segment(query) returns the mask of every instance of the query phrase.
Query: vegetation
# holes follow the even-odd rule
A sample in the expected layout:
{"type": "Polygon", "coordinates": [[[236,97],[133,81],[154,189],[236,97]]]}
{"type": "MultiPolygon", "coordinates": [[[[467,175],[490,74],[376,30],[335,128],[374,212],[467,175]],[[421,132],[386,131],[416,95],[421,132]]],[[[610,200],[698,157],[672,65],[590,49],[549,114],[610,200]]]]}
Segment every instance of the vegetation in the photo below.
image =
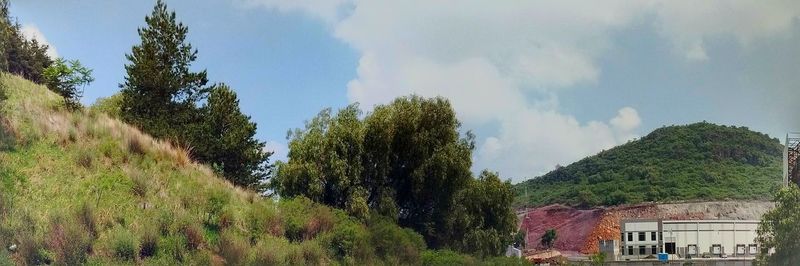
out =
{"type": "Polygon", "coordinates": [[[328,108],[307,123],[305,129],[297,129],[290,133],[288,162],[279,164],[273,183],[276,192],[285,197],[304,196],[327,205],[347,210],[349,214],[367,220],[372,212],[388,217],[404,227],[411,228],[423,235],[428,245],[435,248],[449,248],[485,257],[500,254],[511,239],[516,226],[516,217],[510,207],[513,202],[513,192],[510,183],[501,181],[497,174],[485,171],[477,179],[473,178],[470,169],[474,144],[472,135],[460,136],[458,122],[448,100],[440,98],[425,99],[414,96],[397,99],[390,104],[378,106],[362,119],[357,105],[348,106],[334,115],[328,108]]]}
{"type": "MultiPolygon", "coordinates": [[[[394,219],[375,213],[365,222],[338,209],[333,209],[303,197],[278,200],[262,197],[253,191],[241,189],[219,177],[211,168],[188,159],[187,152],[164,141],[155,139],[92,108],[74,111],[67,110],[63,98],[43,87],[9,74],[1,74],[0,91],[5,97],[0,102],[0,129],[4,132],[0,152],[0,247],[18,246],[13,252],[2,248],[0,264],[136,264],[151,265],[238,263],[249,265],[279,264],[302,265],[312,264],[417,265],[430,258],[425,255],[440,252],[427,250],[422,235],[397,225],[394,219]],[[79,163],[81,157],[89,157],[90,164],[79,163]]],[[[489,258],[483,262],[463,254],[451,253],[479,264],[491,264],[502,259],[489,258]]]]}
{"type": "Polygon", "coordinates": [[[44,81],[48,88],[59,94],[64,98],[66,106],[73,110],[80,108],[80,100],[83,92],[82,87],[91,83],[95,80],[91,75],[92,70],[82,66],[79,60],[73,60],[67,61],[62,58],[58,58],[48,67],[43,71],[44,81]]]}
{"type": "Polygon", "coordinates": [[[756,241],[761,249],[757,261],[761,265],[796,265],[800,264],[800,254],[796,252],[800,249],[800,230],[797,229],[800,224],[800,188],[793,184],[780,190],[775,197],[776,207],[763,215],[757,231],[758,235],[756,241]],[[774,254],[769,254],[769,250],[774,250],[774,254]]]}
{"type": "Polygon", "coordinates": [[[540,241],[541,245],[547,248],[548,249],[552,248],[557,238],[557,234],[555,229],[548,229],[542,236],[540,241]]]}
{"type": "Polygon", "coordinates": [[[537,206],[560,203],[581,207],[649,202],[692,200],[759,199],[768,199],[780,185],[782,147],[778,140],[770,138],[764,134],[751,131],[744,127],[721,126],[703,122],[684,126],[671,126],[658,129],[642,138],[586,158],[568,166],[558,168],[544,175],[516,185],[517,205],[537,206]]]}
{"type": "Polygon", "coordinates": [[[268,158],[271,154],[264,151],[265,143],[255,139],[256,124],[250,121],[250,117],[241,113],[238,100],[233,90],[224,85],[207,86],[207,71],[193,72],[189,69],[198,54],[186,40],[188,28],[176,20],[176,13],[168,11],[165,2],[158,0],[150,16],[145,17],[147,26],[138,30],[142,43],[133,46],[131,54],[125,55],[130,62],[125,68],[127,75],[121,87],[121,99],[110,98],[97,108],[106,109],[114,116],[118,115],[125,121],[158,138],[172,139],[182,146],[189,147],[193,158],[209,165],[236,185],[263,191],[269,172],[268,158]],[[199,101],[207,99],[206,106],[198,107],[199,101]]]}
{"type": "Polygon", "coordinates": [[[0,71],[12,73],[23,77],[34,82],[39,83],[43,83],[43,71],[52,64],[52,60],[46,53],[48,46],[43,44],[39,44],[35,39],[29,40],[25,38],[21,31],[21,26],[9,13],[10,0],[0,0],[0,71]]]}

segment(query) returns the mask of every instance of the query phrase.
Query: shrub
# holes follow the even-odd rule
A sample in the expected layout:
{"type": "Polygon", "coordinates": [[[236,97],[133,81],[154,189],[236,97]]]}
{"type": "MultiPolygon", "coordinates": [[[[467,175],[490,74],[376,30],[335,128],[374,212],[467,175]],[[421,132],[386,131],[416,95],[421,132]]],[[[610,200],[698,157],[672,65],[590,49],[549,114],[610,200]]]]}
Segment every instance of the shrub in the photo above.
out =
{"type": "Polygon", "coordinates": [[[493,257],[486,260],[483,264],[489,266],[523,266],[532,265],[532,263],[528,261],[523,258],[511,257],[499,256],[497,257],[493,257]]]}
{"type": "Polygon", "coordinates": [[[97,225],[98,224],[97,219],[94,208],[88,202],[84,202],[81,206],[78,212],[78,218],[81,224],[93,239],[97,238],[98,234],[97,225]]]}
{"type": "Polygon", "coordinates": [[[219,226],[220,215],[225,207],[228,203],[230,199],[230,195],[225,191],[221,189],[215,189],[211,191],[211,192],[207,202],[207,223],[211,225],[215,225],[219,226]]]}
{"type": "Polygon", "coordinates": [[[92,167],[92,158],[90,154],[86,151],[80,151],[78,155],[76,161],[77,164],[82,167],[87,169],[92,167]]]}
{"type": "Polygon", "coordinates": [[[377,255],[386,260],[395,260],[401,264],[418,264],[420,259],[420,252],[424,250],[426,245],[422,236],[410,229],[400,227],[387,218],[381,217],[373,213],[369,228],[371,246],[373,246],[377,255]]]}
{"type": "Polygon", "coordinates": [[[284,211],[284,217],[286,222],[285,237],[292,241],[299,241],[312,239],[318,234],[329,231],[333,227],[334,221],[334,216],[329,207],[315,203],[304,197],[297,198],[282,202],[283,206],[281,206],[284,211]]]}
{"type": "Polygon", "coordinates": [[[146,146],[145,141],[142,137],[136,134],[132,134],[127,137],[127,147],[130,152],[134,154],[141,155],[142,155],[146,154],[147,150],[146,146]]]}
{"type": "Polygon", "coordinates": [[[422,253],[422,265],[434,266],[441,265],[478,265],[478,262],[473,257],[466,255],[457,253],[453,251],[447,250],[429,250],[422,253]]]}
{"type": "Polygon", "coordinates": [[[91,250],[91,241],[88,236],[89,234],[79,223],[66,221],[63,216],[57,215],[51,218],[49,231],[47,232],[45,241],[48,249],[53,252],[56,262],[60,264],[73,265],[83,264],[86,260],[88,252],[91,250]]]}
{"type": "Polygon", "coordinates": [[[252,248],[248,258],[247,265],[278,265],[283,264],[283,257],[278,251],[280,248],[271,243],[268,245],[262,242],[252,248]]]}
{"type": "Polygon", "coordinates": [[[186,240],[186,247],[192,250],[196,250],[204,246],[206,243],[205,239],[203,235],[202,230],[198,224],[194,223],[187,223],[182,226],[181,231],[186,240]]]}
{"type": "Polygon", "coordinates": [[[370,260],[372,257],[372,250],[369,244],[369,237],[366,229],[362,226],[351,221],[349,221],[339,225],[332,230],[329,241],[328,246],[332,253],[337,259],[342,260],[350,258],[361,262],[370,260]]]}
{"type": "Polygon", "coordinates": [[[219,255],[223,257],[227,265],[241,265],[246,257],[249,251],[249,246],[248,242],[237,235],[231,231],[225,231],[220,235],[219,246],[219,255]]]}
{"type": "Polygon", "coordinates": [[[143,229],[142,234],[140,239],[141,245],[139,255],[142,258],[150,257],[155,256],[158,250],[158,240],[159,236],[155,228],[147,226],[143,229]]]}
{"type": "Polygon", "coordinates": [[[180,236],[169,236],[164,238],[161,247],[162,248],[159,253],[172,259],[179,262],[183,262],[186,258],[187,250],[186,252],[187,243],[184,237],[180,236]]]}
{"type": "Polygon", "coordinates": [[[129,231],[125,229],[121,228],[117,228],[112,234],[111,239],[111,250],[114,256],[118,259],[125,261],[135,260],[139,253],[139,244],[135,236],[129,231]]]}
{"type": "Polygon", "coordinates": [[[285,234],[283,221],[276,208],[272,205],[265,202],[253,203],[246,216],[246,221],[250,234],[250,240],[253,245],[265,234],[269,234],[276,237],[281,237],[285,234]]]}
{"type": "Polygon", "coordinates": [[[132,186],[132,190],[133,194],[140,198],[145,198],[149,190],[150,186],[150,180],[147,179],[142,172],[136,170],[131,174],[132,186]]]}

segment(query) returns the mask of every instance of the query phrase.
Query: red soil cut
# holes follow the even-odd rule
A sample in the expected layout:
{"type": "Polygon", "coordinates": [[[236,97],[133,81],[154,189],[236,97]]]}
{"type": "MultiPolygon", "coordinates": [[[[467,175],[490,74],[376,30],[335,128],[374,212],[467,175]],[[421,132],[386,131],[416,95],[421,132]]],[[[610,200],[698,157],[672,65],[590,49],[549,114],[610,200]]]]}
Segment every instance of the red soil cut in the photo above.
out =
{"type": "Polygon", "coordinates": [[[555,229],[557,234],[557,238],[554,245],[554,249],[568,251],[579,251],[583,248],[587,236],[592,232],[602,216],[603,210],[599,209],[587,210],[580,210],[560,205],[552,205],[532,210],[523,215],[521,219],[521,229],[526,231],[526,241],[528,249],[544,249],[540,242],[541,237],[548,229],[555,229]]]}

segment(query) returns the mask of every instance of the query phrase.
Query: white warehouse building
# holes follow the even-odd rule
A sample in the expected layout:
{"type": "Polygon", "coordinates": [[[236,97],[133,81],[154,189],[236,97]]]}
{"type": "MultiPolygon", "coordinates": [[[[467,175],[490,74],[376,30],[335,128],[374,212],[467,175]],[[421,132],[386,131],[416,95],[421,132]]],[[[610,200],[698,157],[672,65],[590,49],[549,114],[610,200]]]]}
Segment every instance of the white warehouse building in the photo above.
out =
{"type": "Polygon", "coordinates": [[[620,260],[648,259],[656,258],[658,253],[667,253],[670,260],[692,258],[755,258],[760,250],[755,242],[759,220],[623,220],[621,223],[620,260]]]}

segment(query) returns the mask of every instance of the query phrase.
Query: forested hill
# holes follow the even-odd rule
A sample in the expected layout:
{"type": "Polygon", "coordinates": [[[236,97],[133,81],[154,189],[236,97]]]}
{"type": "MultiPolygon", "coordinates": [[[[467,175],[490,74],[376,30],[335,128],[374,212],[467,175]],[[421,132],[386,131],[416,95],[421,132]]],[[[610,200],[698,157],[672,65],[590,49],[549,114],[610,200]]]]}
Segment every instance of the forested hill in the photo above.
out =
{"type": "Polygon", "coordinates": [[[703,122],[688,125],[662,127],[642,138],[586,158],[565,167],[561,167],[542,176],[530,179],[515,186],[517,195],[516,206],[537,206],[558,203],[581,207],[618,205],[627,203],[680,201],[685,200],[768,199],[781,183],[781,156],[783,147],[778,140],[761,133],[752,131],[745,127],[724,126],[703,122]]]}

